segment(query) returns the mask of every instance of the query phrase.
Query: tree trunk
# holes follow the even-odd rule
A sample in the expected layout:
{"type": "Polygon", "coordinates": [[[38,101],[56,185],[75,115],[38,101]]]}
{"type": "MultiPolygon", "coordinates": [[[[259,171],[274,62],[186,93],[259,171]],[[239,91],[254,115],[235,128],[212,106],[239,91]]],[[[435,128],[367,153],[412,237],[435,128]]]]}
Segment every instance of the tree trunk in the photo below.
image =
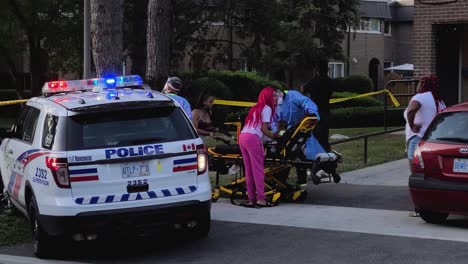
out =
{"type": "Polygon", "coordinates": [[[146,74],[146,78],[149,83],[157,87],[162,88],[162,86],[169,73],[169,66],[171,34],[172,30],[171,25],[171,15],[172,13],[170,0],[149,0],[148,5],[148,15],[147,38],[147,51],[146,74]]]}
{"type": "Polygon", "coordinates": [[[17,72],[15,64],[13,59],[10,54],[5,47],[0,44],[0,56],[4,57],[6,64],[8,67],[8,73],[10,76],[12,82],[12,86],[16,89],[17,99],[22,99],[23,97],[23,87],[18,85],[17,78],[16,79],[17,72]]]}
{"type": "Polygon", "coordinates": [[[97,76],[100,77],[118,75],[122,74],[122,68],[121,68],[123,57],[122,23],[123,17],[123,0],[115,0],[111,1],[105,0],[91,0],[91,27],[92,51],[97,76]]]}
{"type": "Polygon", "coordinates": [[[131,72],[138,75],[142,76],[146,76],[146,33],[147,19],[148,1],[136,0],[134,2],[133,18],[132,16],[131,21],[131,25],[133,28],[133,35],[134,39],[132,40],[133,44],[130,48],[130,53],[132,64],[131,72]]]}

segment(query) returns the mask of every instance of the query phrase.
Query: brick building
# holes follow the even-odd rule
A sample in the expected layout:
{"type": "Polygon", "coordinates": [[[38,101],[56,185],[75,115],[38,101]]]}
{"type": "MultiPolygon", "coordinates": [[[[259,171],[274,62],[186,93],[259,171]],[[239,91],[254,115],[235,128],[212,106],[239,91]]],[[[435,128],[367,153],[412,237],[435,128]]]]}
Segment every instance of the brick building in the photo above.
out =
{"type": "Polygon", "coordinates": [[[414,59],[415,73],[416,77],[420,77],[433,73],[437,74],[440,79],[440,92],[445,99],[447,104],[450,105],[468,100],[468,0],[415,0],[414,27],[414,59]]]}
{"type": "Polygon", "coordinates": [[[373,80],[374,84],[374,90],[382,89],[385,85],[384,80],[385,68],[403,64],[413,64],[413,13],[414,9],[413,0],[360,0],[360,20],[358,26],[350,31],[345,38],[342,45],[343,49],[343,54],[347,61],[331,61],[329,64],[329,75],[332,77],[340,77],[348,75],[362,75],[367,76],[373,80]]]}

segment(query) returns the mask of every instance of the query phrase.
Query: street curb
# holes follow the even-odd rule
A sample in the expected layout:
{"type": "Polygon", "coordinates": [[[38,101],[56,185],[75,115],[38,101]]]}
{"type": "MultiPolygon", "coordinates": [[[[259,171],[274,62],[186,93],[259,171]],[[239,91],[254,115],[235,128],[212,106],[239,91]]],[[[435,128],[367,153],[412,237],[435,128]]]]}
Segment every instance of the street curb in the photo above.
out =
{"type": "Polygon", "coordinates": [[[26,257],[7,255],[0,255],[0,263],[3,264],[55,264],[72,264],[85,263],[83,262],[74,262],[68,261],[52,260],[48,260],[40,259],[32,257],[26,257]]]}

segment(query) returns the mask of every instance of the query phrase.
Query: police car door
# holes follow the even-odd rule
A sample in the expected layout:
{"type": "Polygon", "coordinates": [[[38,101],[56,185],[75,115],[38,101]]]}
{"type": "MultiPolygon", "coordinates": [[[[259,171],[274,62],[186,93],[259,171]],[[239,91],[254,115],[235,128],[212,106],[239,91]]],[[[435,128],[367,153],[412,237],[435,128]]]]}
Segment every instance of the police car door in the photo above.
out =
{"type": "Polygon", "coordinates": [[[71,187],[74,200],[78,204],[103,204],[124,202],[138,200],[161,201],[153,198],[175,197],[195,191],[197,187],[197,173],[196,134],[180,108],[172,105],[159,107],[155,106],[145,109],[126,109],[115,106],[113,111],[109,112],[80,113],[70,116],[67,126],[68,158],[71,187]]]}
{"type": "Polygon", "coordinates": [[[18,202],[21,206],[25,207],[24,196],[25,179],[34,171],[28,164],[41,153],[41,150],[34,146],[37,123],[40,115],[40,110],[34,107],[27,105],[24,109],[17,121],[13,129],[13,136],[6,142],[5,151],[5,156],[7,164],[7,172],[5,186],[8,193],[14,202],[18,202]]]}

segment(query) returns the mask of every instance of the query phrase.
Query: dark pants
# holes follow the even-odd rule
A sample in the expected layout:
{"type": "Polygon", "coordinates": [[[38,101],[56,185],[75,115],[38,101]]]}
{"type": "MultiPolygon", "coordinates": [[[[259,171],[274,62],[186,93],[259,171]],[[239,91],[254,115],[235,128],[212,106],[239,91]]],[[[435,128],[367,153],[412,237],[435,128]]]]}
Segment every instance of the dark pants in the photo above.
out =
{"type": "Polygon", "coordinates": [[[313,133],[316,138],[321,145],[325,150],[325,151],[329,152],[331,151],[331,147],[329,143],[329,136],[330,116],[330,112],[321,112],[319,111],[320,120],[316,127],[314,128],[313,133]]]}

